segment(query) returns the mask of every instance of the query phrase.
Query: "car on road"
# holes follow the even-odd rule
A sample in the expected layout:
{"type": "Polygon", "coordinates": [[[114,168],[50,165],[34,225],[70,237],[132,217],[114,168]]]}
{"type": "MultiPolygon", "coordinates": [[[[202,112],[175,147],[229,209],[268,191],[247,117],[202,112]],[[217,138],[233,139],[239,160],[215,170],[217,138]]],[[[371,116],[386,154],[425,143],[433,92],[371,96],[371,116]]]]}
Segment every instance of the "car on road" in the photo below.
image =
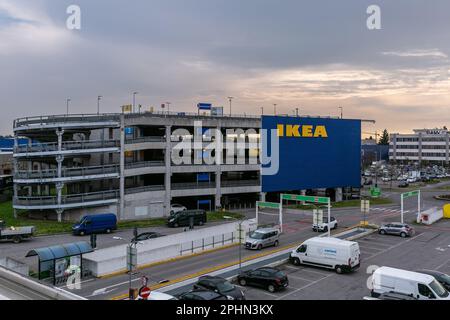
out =
{"type": "Polygon", "coordinates": [[[289,259],[291,263],[298,266],[302,264],[336,270],[335,271],[339,274],[356,270],[360,267],[360,251],[359,244],[356,242],[344,240],[336,238],[330,238],[316,237],[307,240],[297,248],[291,252],[289,259]]]}
{"type": "Polygon", "coordinates": [[[131,240],[131,242],[136,242],[148,240],[158,238],[163,236],[165,236],[161,234],[156,232],[146,232],[140,234],[136,237],[131,240]]]}
{"type": "Polygon", "coordinates": [[[170,227],[175,227],[175,228],[183,226],[190,226],[191,222],[194,225],[204,225],[207,221],[207,215],[205,210],[184,210],[171,214],[166,224],[170,227]]]}
{"type": "Polygon", "coordinates": [[[110,233],[114,230],[117,230],[117,218],[115,214],[97,214],[95,215],[89,215],[85,216],[77,223],[72,227],[72,231],[74,235],[83,236],[88,234],[105,233],[110,233]]]}
{"type": "Polygon", "coordinates": [[[22,227],[6,227],[6,223],[4,221],[0,220],[0,241],[3,242],[3,241],[8,242],[10,241],[16,244],[20,243],[24,240],[28,240],[32,239],[35,233],[35,228],[34,226],[22,227]]]}
{"type": "Polygon", "coordinates": [[[330,222],[329,224],[328,221],[328,217],[324,217],[323,220],[323,222],[319,224],[313,224],[312,226],[312,230],[315,232],[327,232],[328,230],[329,227],[331,231],[338,228],[338,222],[335,217],[331,217],[330,222]]]}
{"type": "Polygon", "coordinates": [[[246,239],[244,245],[246,249],[260,250],[266,247],[273,246],[277,247],[279,244],[279,240],[280,230],[276,228],[262,228],[256,230],[249,235],[246,239]]]}
{"type": "Polygon", "coordinates": [[[371,281],[372,281],[372,287],[371,296],[377,298],[381,295],[387,292],[393,292],[406,294],[421,300],[450,300],[450,294],[433,276],[425,274],[388,267],[380,267],[374,271],[371,281]]]}
{"type": "Polygon", "coordinates": [[[378,233],[382,235],[398,235],[404,238],[414,235],[414,229],[407,224],[394,222],[392,223],[388,223],[383,225],[379,228],[378,233]]]}
{"type": "Polygon", "coordinates": [[[170,212],[171,214],[176,213],[178,212],[187,210],[188,209],[184,206],[180,204],[172,204],[170,210],[170,212]]]}
{"type": "Polygon", "coordinates": [[[178,301],[179,300],[192,301],[200,301],[225,300],[229,300],[226,296],[216,292],[209,290],[191,290],[191,291],[183,293],[177,296],[178,301]]]}
{"type": "Polygon", "coordinates": [[[399,183],[398,187],[401,188],[405,188],[409,187],[409,183],[407,181],[403,181],[399,183]]]}
{"type": "Polygon", "coordinates": [[[221,294],[225,296],[230,300],[245,300],[245,296],[242,290],[237,287],[225,279],[220,277],[214,276],[203,276],[199,278],[198,282],[193,285],[194,290],[210,290],[221,294]]]}
{"type": "Polygon", "coordinates": [[[258,269],[246,271],[242,273],[238,276],[237,280],[240,285],[244,287],[249,286],[257,287],[265,289],[272,293],[286,288],[288,287],[289,283],[287,275],[282,271],[276,268],[268,267],[264,267],[258,269]]]}
{"type": "Polygon", "coordinates": [[[450,276],[444,273],[438,271],[430,270],[418,270],[417,272],[419,273],[431,275],[449,291],[450,291],[450,276]]]}

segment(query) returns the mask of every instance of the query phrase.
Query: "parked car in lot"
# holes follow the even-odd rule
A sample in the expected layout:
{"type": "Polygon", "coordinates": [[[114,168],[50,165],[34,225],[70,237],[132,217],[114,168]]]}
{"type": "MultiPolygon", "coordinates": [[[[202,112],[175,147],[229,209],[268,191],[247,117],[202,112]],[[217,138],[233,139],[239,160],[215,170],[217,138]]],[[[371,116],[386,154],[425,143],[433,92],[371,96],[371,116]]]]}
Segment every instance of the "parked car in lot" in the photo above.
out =
{"type": "Polygon", "coordinates": [[[184,206],[180,204],[172,204],[171,207],[170,212],[171,214],[176,213],[178,212],[187,210],[188,209],[184,206]]]}
{"type": "Polygon", "coordinates": [[[73,234],[83,236],[88,234],[103,233],[110,233],[114,230],[117,230],[117,218],[115,214],[98,214],[92,215],[85,216],[77,223],[72,227],[73,234]]]}
{"type": "Polygon", "coordinates": [[[276,268],[266,267],[248,271],[241,273],[238,277],[238,283],[242,286],[250,286],[259,287],[267,290],[272,293],[285,288],[288,287],[289,283],[287,276],[285,273],[276,268]]]}
{"type": "Polygon", "coordinates": [[[328,217],[324,217],[323,220],[323,222],[319,224],[313,224],[312,226],[312,230],[315,232],[327,232],[329,227],[332,230],[337,229],[338,225],[338,224],[337,220],[333,217],[331,217],[331,221],[332,222],[328,223],[328,217]]]}
{"type": "Polygon", "coordinates": [[[205,210],[184,210],[171,214],[169,218],[167,223],[169,227],[175,227],[175,228],[183,226],[189,226],[192,219],[193,225],[204,225],[207,221],[207,215],[205,210]]]}
{"type": "Polygon", "coordinates": [[[135,242],[144,241],[146,240],[158,238],[163,236],[165,236],[161,234],[156,232],[146,232],[139,234],[136,238],[132,237],[134,238],[130,241],[135,242]]]}
{"type": "Polygon", "coordinates": [[[397,223],[388,223],[381,226],[378,232],[382,235],[390,234],[391,235],[398,235],[404,238],[410,236],[414,235],[414,229],[407,224],[397,223]]]}
{"type": "Polygon", "coordinates": [[[279,233],[280,233],[279,229],[273,228],[262,228],[254,231],[247,237],[244,245],[246,249],[260,250],[265,247],[274,246],[279,246],[279,233]]]}
{"type": "Polygon", "coordinates": [[[193,301],[205,300],[209,301],[216,300],[229,300],[226,296],[216,292],[208,290],[194,290],[178,295],[177,298],[178,300],[193,301]]]}
{"type": "Polygon", "coordinates": [[[360,253],[359,244],[355,242],[343,240],[336,238],[328,238],[316,237],[305,241],[303,244],[291,252],[289,259],[294,265],[299,265],[303,264],[335,270],[339,274],[356,270],[360,267],[360,253]]]}
{"type": "Polygon", "coordinates": [[[371,296],[376,298],[385,293],[390,292],[394,292],[412,296],[420,300],[427,300],[431,299],[436,300],[450,300],[450,294],[433,276],[425,274],[387,267],[380,267],[372,274],[372,287],[371,296]]]}
{"type": "Polygon", "coordinates": [[[444,273],[432,270],[419,270],[417,271],[418,273],[427,274],[433,276],[438,282],[442,284],[447,291],[450,291],[450,276],[444,273]]]}
{"type": "Polygon", "coordinates": [[[242,290],[237,287],[225,279],[220,277],[212,276],[203,276],[199,278],[198,282],[194,284],[194,290],[210,290],[221,294],[225,296],[230,300],[245,300],[245,296],[242,290]]]}

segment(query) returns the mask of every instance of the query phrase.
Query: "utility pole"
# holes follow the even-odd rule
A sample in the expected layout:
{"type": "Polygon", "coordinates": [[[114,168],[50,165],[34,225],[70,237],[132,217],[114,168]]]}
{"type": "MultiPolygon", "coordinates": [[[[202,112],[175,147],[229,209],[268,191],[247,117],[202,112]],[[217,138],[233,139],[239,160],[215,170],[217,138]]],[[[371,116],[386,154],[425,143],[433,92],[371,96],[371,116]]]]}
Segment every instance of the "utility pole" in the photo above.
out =
{"type": "Polygon", "coordinates": [[[340,118],[343,119],[343,107],[338,107],[340,110],[340,118]]]}
{"type": "Polygon", "coordinates": [[[232,100],[235,98],[230,96],[228,97],[229,103],[230,112],[229,114],[231,118],[232,112],[232,100]]]}
{"type": "Polygon", "coordinates": [[[135,113],[135,107],[136,99],[136,94],[137,96],[138,92],[133,92],[133,113],[135,113]]]}
{"type": "Polygon", "coordinates": [[[170,108],[171,102],[166,102],[167,108],[167,114],[170,114],[170,108]]]}
{"type": "Polygon", "coordinates": [[[69,103],[71,100],[72,99],[68,98],[66,100],[66,114],[69,115],[69,103]]]}
{"type": "Polygon", "coordinates": [[[264,115],[264,107],[261,107],[261,115],[264,115]]]}
{"type": "Polygon", "coordinates": [[[100,95],[97,97],[97,113],[99,116],[100,112],[100,100],[104,97],[100,95]]]}

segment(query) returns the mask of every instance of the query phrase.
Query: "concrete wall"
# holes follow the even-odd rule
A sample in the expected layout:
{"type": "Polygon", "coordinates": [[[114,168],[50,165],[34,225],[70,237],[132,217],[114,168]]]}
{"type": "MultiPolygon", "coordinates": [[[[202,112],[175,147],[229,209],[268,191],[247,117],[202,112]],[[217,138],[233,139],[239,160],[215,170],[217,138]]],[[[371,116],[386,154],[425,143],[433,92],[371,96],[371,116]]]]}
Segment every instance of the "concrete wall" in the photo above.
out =
{"type": "MultiPolygon", "coordinates": [[[[218,243],[213,247],[218,247],[239,241],[238,232],[238,222],[191,231],[189,232],[184,232],[173,235],[145,241],[137,245],[138,251],[138,266],[142,266],[195,252],[211,249],[213,238],[218,243]],[[192,243],[195,247],[205,245],[205,248],[201,248],[191,251],[192,243]],[[187,251],[182,253],[183,249],[187,251]]],[[[126,270],[126,244],[119,246],[103,249],[84,255],[83,260],[83,265],[94,274],[93,275],[98,277],[126,270]]],[[[243,223],[242,228],[247,232],[256,229],[256,224],[252,219],[243,223]]]]}
{"type": "Polygon", "coordinates": [[[151,192],[147,192],[125,195],[125,205],[124,212],[122,215],[122,220],[136,220],[154,218],[164,217],[164,207],[165,191],[155,191],[151,192]]]}
{"type": "Polygon", "coordinates": [[[17,273],[26,276],[30,275],[29,274],[29,267],[28,265],[14,259],[7,257],[5,258],[0,258],[0,266],[10,270],[14,270],[17,273]]]}

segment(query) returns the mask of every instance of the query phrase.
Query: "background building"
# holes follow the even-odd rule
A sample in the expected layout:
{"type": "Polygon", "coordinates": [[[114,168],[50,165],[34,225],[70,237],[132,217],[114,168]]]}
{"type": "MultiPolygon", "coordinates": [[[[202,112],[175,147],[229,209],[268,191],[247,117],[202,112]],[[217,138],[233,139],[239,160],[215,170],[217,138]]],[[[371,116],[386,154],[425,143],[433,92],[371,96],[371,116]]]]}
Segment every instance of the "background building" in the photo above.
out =
{"type": "Polygon", "coordinates": [[[402,163],[415,162],[423,163],[424,162],[434,163],[442,165],[448,165],[450,158],[450,135],[448,130],[446,128],[442,129],[421,129],[413,130],[414,133],[410,134],[392,134],[389,151],[389,157],[390,161],[398,162],[402,163]]]}

